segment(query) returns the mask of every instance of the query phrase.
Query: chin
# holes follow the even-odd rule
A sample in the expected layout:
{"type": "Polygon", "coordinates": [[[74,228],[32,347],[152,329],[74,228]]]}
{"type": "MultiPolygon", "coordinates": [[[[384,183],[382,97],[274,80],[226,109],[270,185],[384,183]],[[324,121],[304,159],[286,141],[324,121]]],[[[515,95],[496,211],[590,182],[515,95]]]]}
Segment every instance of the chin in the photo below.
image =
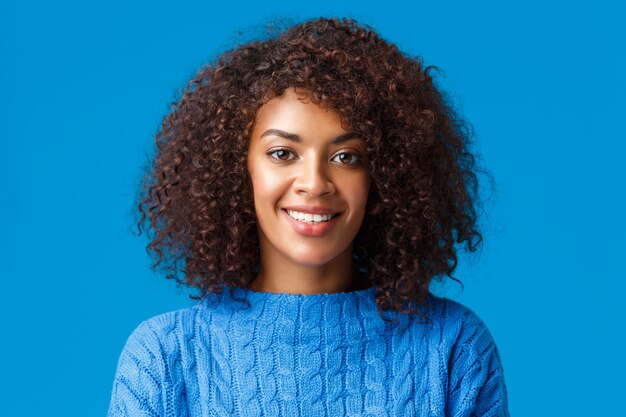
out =
{"type": "Polygon", "coordinates": [[[298,247],[291,247],[290,250],[284,253],[295,263],[305,266],[314,267],[318,267],[326,265],[339,258],[343,254],[344,250],[328,250],[331,248],[325,248],[321,251],[318,244],[318,247],[312,248],[307,246],[297,251],[298,247]]]}
{"type": "Polygon", "coordinates": [[[291,256],[292,261],[297,264],[304,266],[311,267],[318,267],[323,266],[331,262],[334,258],[334,257],[322,254],[315,254],[307,253],[309,254],[291,256]]]}

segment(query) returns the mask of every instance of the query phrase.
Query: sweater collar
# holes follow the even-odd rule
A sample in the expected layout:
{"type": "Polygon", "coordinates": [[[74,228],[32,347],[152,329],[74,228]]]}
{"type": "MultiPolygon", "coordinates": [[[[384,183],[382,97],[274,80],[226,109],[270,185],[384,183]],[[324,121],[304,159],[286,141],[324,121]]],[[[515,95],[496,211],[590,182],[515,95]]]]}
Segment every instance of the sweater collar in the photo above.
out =
{"type": "Polygon", "coordinates": [[[233,287],[233,298],[230,297],[230,288],[225,288],[221,295],[209,294],[203,300],[203,305],[213,311],[226,313],[238,311],[242,314],[254,316],[258,314],[263,315],[269,311],[281,311],[282,313],[313,310],[336,311],[344,317],[351,317],[358,318],[364,316],[378,315],[376,300],[376,287],[373,286],[365,289],[345,292],[311,294],[298,294],[263,292],[237,287],[233,287]],[[235,298],[248,300],[251,308],[247,308],[245,303],[236,300],[235,298]]]}
{"type": "Polygon", "coordinates": [[[376,288],[373,286],[365,289],[344,292],[309,294],[275,293],[271,292],[264,292],[240,288],[238,287],[234,289],[234,294],[239,297],[245,297],[252,301],[267,301],[273,299],[279,299],[284,302],[319,302],[323,303],[344,302],[350,302],[354,300],[367,299],[376,294],[376,288]]]}

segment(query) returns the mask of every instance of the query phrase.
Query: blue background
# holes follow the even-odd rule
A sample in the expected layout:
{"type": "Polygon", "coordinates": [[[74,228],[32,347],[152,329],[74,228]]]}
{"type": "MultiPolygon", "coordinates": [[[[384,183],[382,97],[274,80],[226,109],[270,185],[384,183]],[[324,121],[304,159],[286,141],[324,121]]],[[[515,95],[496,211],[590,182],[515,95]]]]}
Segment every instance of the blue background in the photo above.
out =
{"type": "Polygon", "coordinates": [[[624,184],[625,44],[623,3],[567,1],[481,2],[392,2],[354,1],[337,4],[289,2],[184,2],[66,1],[0,1],[0,160],[1,352],[0,392],[3,416],[92,416],[105,415],[118,356],[131,330],[147,317],[191,305],[186,292],[150,270],[145,238],[132,235],[134,199],[147,155],[153,152],[153,136],[178,91],[204,62],[242,39],[237,33],[276,18],[306,19],[322,15],[352,16],[369,25],[408,54],[418,54],[444,71],[438,82],[475,127],[481,160],[496,179],[496,192],[489,198],[484,219],[485,244],[481,254],[465,257],[457,275],[466,284],[464,290],[452,282],[437,290],[465,303],[482,317],[494,335],[504,363],[512,413],[517,416],[574,416],[625,415],[617,395],[626,391],[625,268],[624,184]]]}

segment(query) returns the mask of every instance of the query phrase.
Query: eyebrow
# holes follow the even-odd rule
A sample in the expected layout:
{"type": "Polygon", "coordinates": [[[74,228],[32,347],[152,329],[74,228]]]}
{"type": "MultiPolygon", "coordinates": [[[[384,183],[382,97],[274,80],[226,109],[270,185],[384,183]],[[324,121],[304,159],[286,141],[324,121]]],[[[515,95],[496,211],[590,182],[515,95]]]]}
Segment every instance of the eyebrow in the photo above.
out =
{"type": "MultiPolygon", "coordinates": [[[[300,143],[302,142],[302,138],[296,134],[288,132],[278,129],[268,129],[259,137],[262,138],[268,136],[278,136],[294,142],[300,143]]],[[[344,134],[337,137],[332,140],[331,144],[339,144],[343,143],[352,139],[360,139],[360,136],[353,132],[348,133],[344,134]]]]}

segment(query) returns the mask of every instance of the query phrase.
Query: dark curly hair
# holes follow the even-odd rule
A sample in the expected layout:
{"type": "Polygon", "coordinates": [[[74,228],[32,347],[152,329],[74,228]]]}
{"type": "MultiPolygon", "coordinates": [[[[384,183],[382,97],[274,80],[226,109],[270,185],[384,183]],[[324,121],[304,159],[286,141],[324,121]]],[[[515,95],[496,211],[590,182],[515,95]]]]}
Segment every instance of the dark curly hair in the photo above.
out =
{"type": "Polygon", "coordinates": [[[419,313],[419,307],[426,305],[431,279],[451,277],[457,265],[457,246],[464,243],[473,253],[483,240],[477,226],[477,181],[475,156],[470,152],[471,129],[460,119],[433,82],[432,67],[425,67],[419,57],[409,57],[381,38],[369,27],[348,19],[319,18],[289,27],[266,39],[250,42],[222,54],[212,63],[202,68],[186,87],[180,99],[164,119],[156,139],[157,152],[151,169],[145,176],[139,202],[139,230],[152,230],[147,250],[154,258],[153,269],[159,265],[166,269],[167,277],[201,291],[194,299],[235,287],[249,288],[259,269],[259,245],[251,185],[246,163],[249,136],[258,108],[290,87],[306,90],[315,104],[335,110],[350,129],[365,139],[368,155],[371,184],[365,217],[354,243],[354,263],[369,283],[376,287],[378,311],[393,310],[397,313],[419,313]]]}

